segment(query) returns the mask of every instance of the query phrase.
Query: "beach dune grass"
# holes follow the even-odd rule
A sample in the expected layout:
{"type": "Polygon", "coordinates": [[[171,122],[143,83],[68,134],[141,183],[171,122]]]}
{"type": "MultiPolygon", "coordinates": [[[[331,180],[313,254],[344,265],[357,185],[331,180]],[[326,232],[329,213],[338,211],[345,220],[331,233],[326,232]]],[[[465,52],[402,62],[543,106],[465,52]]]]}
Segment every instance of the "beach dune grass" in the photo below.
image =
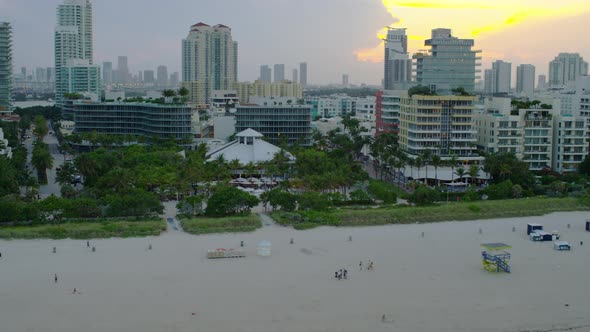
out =
{"type": "Polygon", "coordinates": [[[575,211],[581,211],[590,210],[590,205],[587,200],[576,198],[552,198],[536,197],[530,198],[506,200],[447,203],[424,206],[403,206],[372,209],[348,209],[344,208],[330,212],[313,214],[313,218],[309,218],[309,211],[293,213],[276,212],[270,215],[280,224],[285,226],[291,225],[296,229],[306,229],[324,225],[339,226],[359,226],[439,222],[517,217],[538,216],[554,212],[575,211]]]}
{"type": "Polygon", "coordinates": [[[163,219],[155,219],[136,220],[132,221],[120,220],[112,221],[108,220],[98,221],[71,221],[52,224],[36,224],[28,225],[0,226],[0,239],[64,239],[68,238],[75,239],[90,239],[120,237],[118,238],[137,237],[156,236],[166,230],[166,225],[163,219]]]}
{"type": "Polygon", "coordinates": [[[259,216],[253,214],[243,216],[236,216],[216,218],[210,218],[206,217],[186,219],[182,220],[182,227],[185,232],[192,234],[226,233],[251,232],[261,227],[262,225],[259,216]]]}

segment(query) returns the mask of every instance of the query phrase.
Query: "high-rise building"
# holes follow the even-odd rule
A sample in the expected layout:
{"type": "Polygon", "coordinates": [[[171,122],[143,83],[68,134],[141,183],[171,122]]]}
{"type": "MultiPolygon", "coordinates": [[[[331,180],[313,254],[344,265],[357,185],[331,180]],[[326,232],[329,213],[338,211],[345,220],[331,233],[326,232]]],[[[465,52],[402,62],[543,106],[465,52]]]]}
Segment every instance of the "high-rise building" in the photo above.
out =
{"type": "Polygon", "coordinates": [[[292,72],[292,81],[293,83],[297,83],[298,81],[298,71],[297,69],[293,69],[292,72]]]}
{"type": "Polygon", "coordinates": [[[267,83],[271,83],[272,69],[267,65],[263,65],[261,66],[260,67],[260,81],[267,83]]]}
{"type": "Polygon", "coordinates": [[[398,134],[399,130],[400,114],[400,107],[401,97],[406,96],[407,94],[407,90],[400,91],[388,90],[377,92],[376,97],[375,109],[376,123],[376,130],[375,135],[377,136],[388,133],[398,134]]]}
{"type": "Polygon", "coordinates": [[[283,64],[275,64],[273,69],[274,73],[273,79],[273,83],[277,84],[278,83],[282,82],[285,78],[285,65],[283,64]]]}
{"type": "Polygon", "coordinates": [[[503,60],[498,60],[492,63],[492,70],[494,73],[493,78],[495,79],[493,83],[493,94],[506,94],[510,93],[511,89],[511,63],[502,61],[503,60]]]}
{"type": "Polygon", "coordinates": [[[451,29],[432,29],[432,38],[425,41],[425,45],[431,48],[425,52],[415,54],[412,58],[416,60],[416,83],[420,85],[429,87],[434,92],[450,92],[450,90],[457,88],[463,88],[469,93],[473,93],[475,89],[475,79],[479,77],[475,74],[479,73],[480,57],[478,54],[482,51],[472,49],[474,43],[474,39],[461,39],[451,36],[451,29]]]}
{"type": "Polygon", "coordinates": [[[342,77],[342,85],[346,87],[347,86],[349,85],[349,75],[347,74],[343,74],[342,77]]]}
{"type": "Polygon", "coordinates": [[[384,69],[384,79],[383,84],[385,90],[392,90],[400,88],[406,88],[407,82],[411,81],[412,73],[412,61],[409,57],[407,46],[406,28],[399,29],[393,28],[388,28],[387,36],[385,40],[384,69]]]}
{"type": "Polygon", "coordinates": [[[588,75],[588,63],[577,53],[560,53],[554,60],[549,63],[549,85],[552,87],[564,87],[569,84],[573,85],[578,77],[588,75]]]}
{"type": "Polygon", "coordinates": [[[230,90],[234,88],[237,81],[238,45],[232,38],[231,28],[221,24],[210,26],[201,22],[192,26],[186,39],[182,39],[182,85],[189,90],[189,101],[194,104],[205,105],[209,103],[212,90],[230,90]]]}
{"type": "Polygon", "coordinates": [[[47,67],[46,70],[46,74],[47,82],[54,82],[55,78],[55,68],[53,67],[47,67]]]}
{"type": "Polygon", "coordinates": [[[63,99],[63,87],[67,87],[68,83],[62,81],[62,68],[70,59],[80,59],[87,60],[90,65],[93,64],[93,35],[92,12],[92,5],[91,0],[65,0],[57,8],[57,24],[55,30],[55,76],[56,104],[61,106],[63,99]]]}
{"type": "Polygon", "coordinates": [[[128,66],[128,60],[127,56],[118,56],[117,68],[116,81],[118,83],[124,84],[129,82],[130,78],[130,74],[128,66]]]}
{"type": "Polygon", "coordinates": [[[21,67],[21,76],[24,77],[22,78],[26,80],[27,76],[27,68],[25,67],[21,67]]]}
{"type": "Polygon", "coordinates": [[[170,85],[172,86],[176,86],[178,85],[180,80],[179,77],[179,73],[177,72],[173,72],[170,76],[170,85]]]}
{"type": "Polygon", "coordinates": [[[12,51],[12,29],[10,23],[6,22],[0,22],[0,113],[8,113],[12,111],[12,86],[13,74],[12,51]]]}
{"type": "Polygon", "coordinates": [[[113,71],[112,62],[103,62],[103,74],[102,76],[103,80],[103,84],[108,85],[114,83],[113,78],[113,71]]]}
{"type": "Polygon", "coordinates": [[[157,67],[157,83],[160,85],[167,85],[168,83],[168,71],[166,66],[162,65],[161,65],[157,67]]]}
{"type": "Polygon", "coordinates": [[[299,82],[304,88],[307,84],[308,79],[307,72],[307,64],[306,62],[302,62],[299,66],[299,82]]]}
{"type": "Polygon", "coordinates": [[[153,70],[144,70],[143,73],[143,82],[147,84],[154,84],[155,82],[155,75],[153,70]]]}
{"type": "Polygon", "coordinates": [[[535,81],[535,66],[531,64],[520,64],[517,68],[516,92],[523,94],[526,96],[532,97],[534,93],[535,81]]]}

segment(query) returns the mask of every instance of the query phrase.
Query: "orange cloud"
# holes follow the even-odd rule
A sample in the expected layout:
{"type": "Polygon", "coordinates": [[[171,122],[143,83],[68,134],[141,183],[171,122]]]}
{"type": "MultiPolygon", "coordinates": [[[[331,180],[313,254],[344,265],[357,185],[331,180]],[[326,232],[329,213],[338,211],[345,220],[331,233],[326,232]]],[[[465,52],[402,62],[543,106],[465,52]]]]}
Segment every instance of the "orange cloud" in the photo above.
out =
{"type": "MultiPolygon", "coordinates": [[[[514,0],[458,0],[411,0],[411,2],[400,2],[396,0],[380,0],[385,8],[396,22],[390,27],[406,27],[409,34],[409,47],[412,52],[423,47],[424,36],[430,36],[430,29],[440,27],[447,27],[453,29],[453,34],[462,38],[473,38],[488,34],[496,33],[527,21],[538,21],[582,14],[590,11],[590,2],[586,0],[561,0],[557,2],[550,0],[518,0],[516,4],[514,0]]],[[[358,49],[354,51],[357,60],[364,62],[378,62],[383,60],[383,41],[377,46],[372,48],[358,49]]],[[[386,29],[381,29],[376,34],[378,39],[382,40],[386,35],[386,29]]]]}

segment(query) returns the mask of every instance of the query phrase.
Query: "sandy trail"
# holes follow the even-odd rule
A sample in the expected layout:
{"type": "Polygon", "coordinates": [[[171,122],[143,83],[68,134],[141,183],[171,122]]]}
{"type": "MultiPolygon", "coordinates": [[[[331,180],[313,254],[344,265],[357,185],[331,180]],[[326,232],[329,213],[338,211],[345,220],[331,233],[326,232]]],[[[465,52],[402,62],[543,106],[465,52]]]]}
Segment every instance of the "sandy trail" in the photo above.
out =
{"type": "Polygon", "coordinates": [[[175,230],[154,238],[92,240],[93,252],[80,240],[34,240],[0,241],[0,330],[9,332],[198,331],[242,332],[309,331],[559,331],[568,330],[590,332],[590,234],[582,229],[587,212],[571,212],[528,218],[355,228],[321,228],[304,232],[276,226],[263,228],[254,233],[193,236],[175,230]],[[501,241],[512,245],[512,274],[491,274],[482,270],[479,243],[501,241]],[[555,252],[550,243],[533,243],[526,238],[526,222],[540,222],[549,231],[558,230],[574,247],[572,252],[555,252]],[[238,247],[243,240],[249,257],[229,260],[206,260],[206,249],[238,247]],[[272,242],[272,257],[256,257],[256,243],[264,239],[272,242]],[[348,268],[349,280],[334,280],[334,270],[348,268]],[[375,271],[359,271],[358,262],[363,261],[365,268],[368,260],[374,261],[375,271]],[[54,273],[58,274],[59,282],[54,284],[54,273]],[[80,294],[71,294],[75,287],[80,294]],[[57,254],[50,252],[55,245],[57,254]]]}

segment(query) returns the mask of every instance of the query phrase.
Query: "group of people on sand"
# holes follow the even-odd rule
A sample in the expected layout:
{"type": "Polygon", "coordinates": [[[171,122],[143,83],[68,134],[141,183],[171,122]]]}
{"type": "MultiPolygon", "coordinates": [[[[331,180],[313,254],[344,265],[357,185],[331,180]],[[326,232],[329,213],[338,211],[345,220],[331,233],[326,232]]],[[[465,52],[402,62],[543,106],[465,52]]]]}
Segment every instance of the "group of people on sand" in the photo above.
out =
{"type": "Polygon", "coordinates": [[[343,279],[347,279],[348,277],[348,271],[345,269],[339,269],[339,270],[335,272],[335,279],[341,280],[343,279]]]}
{"type": "MultiPolygon", "coordinates": [[[[366,269],[368,271],[370,271],[374,270],[374,265],[373,261],[369,260],[367,264],[366,269]]],[[[359,270],[362,271],[363,269],[363,264],[362,260],[359,264],[359,270]]]]}

